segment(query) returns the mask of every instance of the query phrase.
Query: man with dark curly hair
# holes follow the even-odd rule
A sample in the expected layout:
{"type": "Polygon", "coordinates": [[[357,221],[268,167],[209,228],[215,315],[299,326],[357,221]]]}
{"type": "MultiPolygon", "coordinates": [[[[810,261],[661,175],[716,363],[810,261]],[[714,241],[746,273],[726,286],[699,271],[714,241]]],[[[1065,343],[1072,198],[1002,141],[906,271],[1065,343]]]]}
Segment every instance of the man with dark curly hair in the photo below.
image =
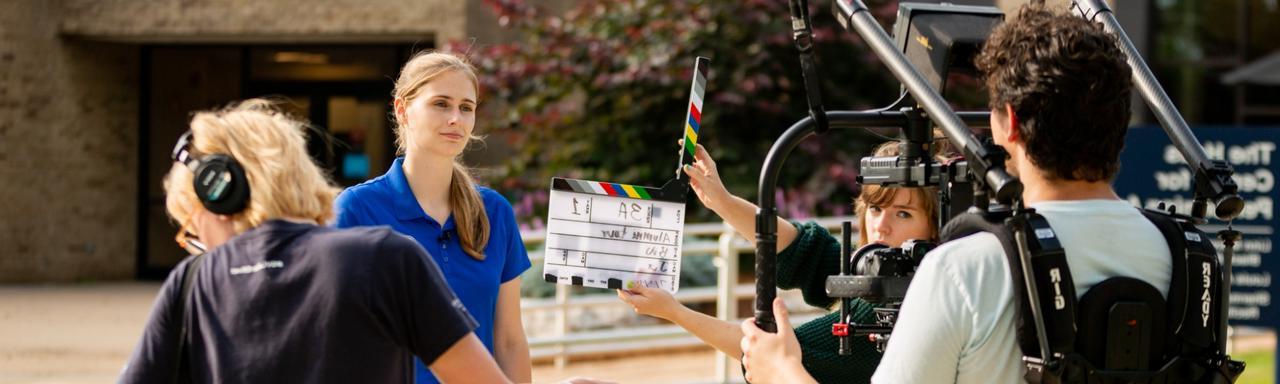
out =
{"type": "MultiPolygon", "coordinates": [[[[1111,276],[1126,276],[1143,280],[1167,295],[1172,265],[1169,251],[1160,231],[1133,206],[1118,198],[1110,183],[1119,169],[1118,158],[1126,135],[1130,95],[1130,70],[1114,38],[1099,25],[1033,1],[993,32],[975,63],[985,76],[990,102],[993,139],[1011,154],[1007,166],[1024,184],[1023,202],[1047,219],[1063,244],[1078,295],[1111,276]]],[[[904,300],[894,331],[872,383],[1021,383],[1024,372],[1015,332],[1016,303],[1013,295],[1023,287],[1014,286],[1001,243],[991,233],[980,233],[945,243],[924,259],[904,300]]],[[[784,308],[775,303],[779,334],[762,333],[749,322],[743,324],[745,360],[751,382],[805,382],[813,380],[800,374],[798,349],[792,341],[784,308]]]]}

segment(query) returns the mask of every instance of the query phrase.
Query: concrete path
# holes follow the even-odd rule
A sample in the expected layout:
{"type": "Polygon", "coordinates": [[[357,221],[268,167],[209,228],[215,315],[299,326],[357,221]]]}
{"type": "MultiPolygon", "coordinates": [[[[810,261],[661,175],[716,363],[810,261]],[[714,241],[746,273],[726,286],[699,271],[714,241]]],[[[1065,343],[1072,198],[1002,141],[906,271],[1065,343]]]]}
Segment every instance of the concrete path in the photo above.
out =
{"type": "MultiPolygon", "coordinates": [[[[140,335],[160,284],[127,282],[60,285],[0,286],[0,383],[113,383],[140,335]]],[[[556,369],[551,363],[534,366],[534,382],[551,383],[574,377],[590,377],[624,383],[676,383],[711,382],[714,377],[714,354],[709,348],[598,359],[572,361],[563,369],[556,369]]],[[[1275,348],[1274,335],[1253,332],[1237,339],[1236,347],[1239,351],[1275,348]]]]}
{"type": "MultiPolygon", "coordinates": [[[[89,284],[19,286],[0,286],[0,383],[113,383],[138,340],[160,283],[95,283],[89,284]]],[[[625,383],[651,383],[710,382],[714,377],[714,353],[710,349],[621,357],[602,360],[571,361],[563,370],[549,364],[539,364],[534,367],[534,380],[539,383],[558,382],[567,378],[585,376],[625,383]]]]}

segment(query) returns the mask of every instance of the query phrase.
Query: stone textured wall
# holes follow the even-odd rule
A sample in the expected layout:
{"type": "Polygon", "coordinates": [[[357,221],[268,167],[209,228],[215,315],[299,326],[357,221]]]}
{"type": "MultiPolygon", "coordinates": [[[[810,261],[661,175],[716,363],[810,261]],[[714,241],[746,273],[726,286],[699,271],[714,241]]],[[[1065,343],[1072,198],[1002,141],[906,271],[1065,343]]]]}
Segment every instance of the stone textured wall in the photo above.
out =
{"type": "Polygon", "coordinates": [[[443,0],[106,0],[0,0],[0,283],[131,279],[135,274],[138,228],[138,174],[140,135],[141,44],[350,43],[396,43],[429,41],[434,45],[465,36],[467,1],[443,0]]]}
{"type": "Polygon", "coordinates": [[[61,281],[132,278],[134,271],[136,216],[138,117],[138,48],[134,46],[72,40],[60,37],[57,30],[58,12],[53,2],[20,0],[0,2],[0,282],[61,281]]]}

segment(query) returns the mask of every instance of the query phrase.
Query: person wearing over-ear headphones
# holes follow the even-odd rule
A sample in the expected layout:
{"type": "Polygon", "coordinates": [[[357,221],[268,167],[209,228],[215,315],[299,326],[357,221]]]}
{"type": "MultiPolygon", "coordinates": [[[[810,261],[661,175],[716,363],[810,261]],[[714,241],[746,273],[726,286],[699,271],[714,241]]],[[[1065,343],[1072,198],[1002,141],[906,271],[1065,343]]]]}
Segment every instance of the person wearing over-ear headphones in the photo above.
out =
{"type": "Polygon", "coordinates": [[[197,254],[178,263],[162,286],[142,336],[119,380],[124,383],[185,382],[412,382],[414,356],[428,364],[444,380],[459,382],[508,382],[473,331],[476,323],[446,283],[437,266],[418,243],[385,227],[337,229],[321,225],[333,217],[332,202],[338,190],[307,154],[305,124],[276,111],[267,100],[249,100],[221,110],[197,113],[173,150],[174,165],[164,180],[167,212],[181,227],[176,241],[197,254]]]}

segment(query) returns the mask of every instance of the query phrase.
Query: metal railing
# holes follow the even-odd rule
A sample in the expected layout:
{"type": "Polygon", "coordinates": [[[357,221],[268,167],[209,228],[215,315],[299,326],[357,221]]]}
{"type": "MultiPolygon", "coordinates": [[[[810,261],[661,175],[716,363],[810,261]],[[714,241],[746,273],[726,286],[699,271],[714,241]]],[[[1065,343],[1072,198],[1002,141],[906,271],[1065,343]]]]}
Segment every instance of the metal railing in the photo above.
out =
{"type": "MultiPolygon", "coordinates": [[[[528,339],[532,357],[536,359],[552,357],[557,368],[563,368],[571,356],[588,354],[628,352],[702,345],[701,341],[675,324],[628,326],[597,330],[574,330],[570,314],[574,310],[595,307],[614,307],[630,312],[630,307],[619,299],[614,293],[605,291],[576,295],[571,294],[572,286],[556,285],[554,298],[522,298],[522,313],[527,327],[534,322],[528,320],[549,312],[553,314],[553,328],[549,335],[533,335],[528,339]]],[[[741,237],[726,223],[713,223],[686,224],[681,257],[712,257],[717,273],[716,286],[683,288],[674,296],[682,303],[696,303],[715,302],[717,319],[738,323],[738,300],[755,297],[754,282],[738,283],[739,255],[754,252],[754,246],[741,237]]],[[[793,322],[798,324],[824,314],[820,309],[792,304],[802,302],[798,291],[778,292],[795,309],[793,322]]],[[[529,252],[531,261],[539,269],[543,263],[544,255],[541,248],[545,240],[545,231],[530,231],[521,234],[526,246],[537,250],[529,252]]],[[[733,358],[717,351],[716,364],[716,382],[726,383],[738,366],[733,358]]],[[[819,224],[833,231],[844,221],[853,221],[853,216],[814,218],[819,224]]],[[[525,284],[547,284],[538,279],[525,284]]]]}

